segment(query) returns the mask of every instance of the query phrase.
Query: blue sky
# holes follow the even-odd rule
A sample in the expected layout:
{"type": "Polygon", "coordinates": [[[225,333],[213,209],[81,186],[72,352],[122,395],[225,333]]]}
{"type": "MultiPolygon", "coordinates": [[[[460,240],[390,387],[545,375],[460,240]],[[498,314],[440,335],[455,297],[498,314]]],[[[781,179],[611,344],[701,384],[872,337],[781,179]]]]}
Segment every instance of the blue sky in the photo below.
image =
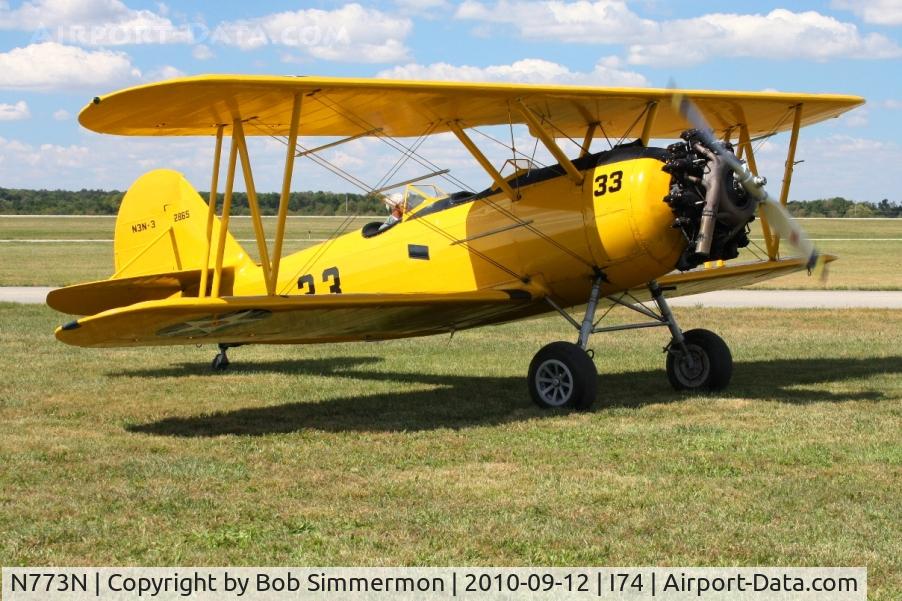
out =
{"type": "MultiPolygon", "coordinates": [[[[169,4],[131,0],[0,0],[0,187],[59,188],[125,188],[141,173],[156,166],[181,169],[199,189],[207,189],[213,144],[207,139],[146,139],[103,136],[79,128],[75,116],[90,97],[124,87],[186,74],[217,73],[307,74],[345,76],[512,81],[606,85],[666,86],[672,77],[681,87],[851,93],[867,97],[868,105],[842,118],[803,130],[791,198],[803,199],[837,195],[863,200],[902,200],[902,0],[831,0],[786,3],[638,0],[528,2],[521,0],[451,2],[446,0],[365,2],[182,2],[169,4]]],[[[373,182],[396,160],[369,142],[357,142],[331,151],[326,158],[373,182]]],[[[424,146],[432,159],[479,188],[487,179],[454,140],[442,135],[424,146]]],[[[277,143],[256,141],[252,150],[259,190],[277,190],[281,156],[277,143]]],[[[295,189],[354,190],[309,162],[299,161],[295,189]]],[[[776,136],[758,149],[760,171],[779,183],[787,136],[776,136]]],[[[507,156],[502,148],[485,149],[500,164],[507,156]]],[[[526,146],[525,132],[518,131],[517,140],[526,146]]]]}

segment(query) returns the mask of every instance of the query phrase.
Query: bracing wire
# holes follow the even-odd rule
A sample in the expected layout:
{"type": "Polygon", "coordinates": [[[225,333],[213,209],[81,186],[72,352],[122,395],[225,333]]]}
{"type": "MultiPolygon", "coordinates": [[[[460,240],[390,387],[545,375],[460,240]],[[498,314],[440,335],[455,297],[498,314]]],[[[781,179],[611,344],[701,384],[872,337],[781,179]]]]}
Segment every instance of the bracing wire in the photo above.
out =
{"type": "Polygon", "coordinates": [[[502,271],[506,272],[514,278],[520,281],[526,281],[526,278],[494,259],[482,252],[476,249],[466,241],[458,239],[448,232],[424,218],[415,220],[452,242],[458,244],[464,244],[470,252],[486,261],[502,271]]]}
{"type": "MultiPolygon", "coordinates": [[[[593,328],[597,327],[600,322],[613,310],[617,303],[612,303],[597,320],[593,323],[593,328]]],[[[621,300],[625,294],[621,294],[617,300],[621,300]]]]}
{"type": "Polygon", "coordinates": [[[395,174],[400,170],[410,157],[411,155],[415,153],[428,137],[435,128],[435,124],[431,124],[411,146],[408,151],[404,151],[392,167],[377,184],[375,188],[381,188],[388,183],[395,174]]]}
{"type": "Polygon", "coordinates": [[[541,238],[578,261],[590,267],[594,267],[594,265],[578,254],[531,224],[530,222],[523,220],[516,215],[490,199],[486,198],[483,202],[503,215],[509,218],[519,225],[534,233],[541,238]]]}
{"type": "MultiPolygon", "coordinates": [[[[346,232],[348,228],[359,215],[352,215],[348,214],[339,224],[327,238],[325,242],[318,247],[316,251],[300,269],[296,271],[295,275],[303,273],[319,259],[331,246],[337,238],[346,232]]],[[[372,193],[373,189],[360,179],[314,153],[307,153],[305,157],[367,193],[372,193]]],[[[288,142],[287,138],[280,137],[267,132],[260,123],[252,120],[248,123],[271,138],[287,146],[288,142]]],[[[303,151],[309,150],[300,144],[296,143],[295,152],[299,149],[303,151]]]]}
{"type": "Polygon", "coordinates": [[[581,149],[581,144],[568,135],[551,121],[542,116],[542,123],[548,123],[548,125],[562,136],[581,149]]]}
{"type": "Polygon", "coordinates": [[[358,215],[346,215],[344,220],[337,226],[329,236],[326,241],[318,247],[316,252],[310,257],[296,273],[295,276],[299,274],[304,273],[317,262],[334,243],[338,237],[344,234],[351,223],[356,219],[358,215]]]}
{"type": "Polygon", "coordinates": [[[628,128],[618,141],[617,146],[623,143],[627,136],[629,136],[633,129],[639,122],[642,118],[648,111],[651,105],[646,104],[642,110],[628,128]]]}
{"type": "Polygon", "coordinates": [[[611,142],[610,138],[606,132],[602,122],[599,120],[598,124],[604,136],[606,141],[609,145],[610,149],[614,149],[614,145],[611,142]]]}
{"type": "MultiPolygon", "coordinates": [[[[524,281],[524,277],[501,263],[444,230],[438,226],[429,222],[425,218],[418,221],[445,238],[455,243],[465,244],[470,252],[520,281],[524,281]]],[[[295,275],[305,272],[321,258],[341,235],[345,233],[350,224],[356,219],[359,215],[347,215],[344,219],[327,238],[327,239],[296,273],[295,275]]],[[[374,190],[354,176],[346,172],[323,158],[311,153],[304,156],[370,194],[374,190]]],[[[287,140],[275,135],[267,134],[271,138],[287,145],[287,140]]],[[[251,122],[259,131],[266,132],[259,123],[251,122]]],[[[297,148],[305,151],[308,149],[297,143],[297,148]]],[[[428,132],[422,136],[423,140],[428,136],[428,132]]],[[[415,152],[416,148],[412,147],[411,153],[415,152]]],[[[429,131],[435,128],[431,127],[429,131]]]]}
{"type": "MultiPolygon", "coordinates": [[[[311,97],[324,106],[330,109],[340,116],[344,117],[365,131],[376,129],[373,124],[347,110],[343,111],[338,105],[330,100],[328,102],[323,95],[315,95],[311,97]]],[[[383,133],[375,137],[395,150],[399,152],[410,151],[407,146],[393,137],[383,133]]],[[[412,153],[410,158],[422,166],[432,171],[440,171],[439,167],[428,159],[416,153],[412,153]]],[[[444,173],[441,177],[455,186],[474,192],[476,191],[466,183],[452,175],[444,173]]]]}
{"type": "Polygon", "coordinates": [[[753,148],[753,152],[756,153],[771,136],[775,135],[780,128],[792,114],[794,107],[790,107],[774,125],[769,131],[768,135],[761,138],[753,148]]]}
{"type": "MultiPolygon", "coordinates": [[[[421,156],[416,152],[437,124],[432,124],[411,146],[407,146],[391,136],[381,135],[375,136],[395,150],[401,152],[402,156],[382,179],[380,184],[393,175],[408,159],[412,159],[420,165],[430,169],[439,170],[438,166],[427,158],[421,156]]],[[[530,231],[556,248],[580,262],[592,267],[592,263],[537,228],[495,202],[484,198],[486,204],[530,231]]],[[[372,123],[348,110],[344,110],[336,103],[319,95],[314,95],[313,99],[366,131],[375,129],[372,123]]],[[[368,188],[361,180],[314,154],[309,154],[312,160],[369,193],[376,188],[368,188]]],[[[506,267],[467,244],[468,248],[475,254],[518,279],[523,279],[520,275],[506,267]]],[[[346,219],[336,230],[320,250],[324,253],[337,236],[344,232],[351,220],[346,219]]],[[[448,239],[460,243],[455,237],[435,225],[422,220],[424,224],[448,239]]],[[[464,189],[473,190],[470,186],[455,177],[444,175],[445,179],[464,189]]],[[[509,120],[512,142],[510,148],[515,155],[527,156],[516,150],[513,133],[512,120],[509,120]]],[[[504,143],[481,131],[474,129],[478,133],[499,144],[506,147],[504,143]]],[[[576,142],[549,121],[552,128],[558,131],[576,145],[576,142]]],[[[538,143],[537,139],[531,159],[533,162],[538,143]]],[[[310,261],[315,262],[322,253],[318,253],[310,261]]],[[[610,145],[610,140],[602,126],[602,130],[610,145]]]]}
{"type": "Polygon", "coordinates": [[[750,240],[750,245],[746,247],[756,258],[760,260],[764,260],[763,257],[753,250],[752,245],[767,256],[767,251],[761,248],[759,244],[754,240],[750,240]]]}
{"type": "MultiPolygon", "coordinates": [[[[352,174],[335,165],[324,158],[319,156],[315,153],[308,153],[303,156],[329,171],[368,194],[373,192],[374,188],[370,186],[352,174]]],[[[247,123],[258,130],[262,132],[270,138],[282,144],[287,146],[288,142],[287,138],[275,135],[266,131],[261,124],[250,119],[247,123]]],[[[296,142],[296,149],[307,152],[307,148],[296,142]]]]}
{"type": "MultiPolygon", "coordinates": [[[[546,167],[549,166],[539,161],[535,160],[534,155],[531,157],[519,151],[517,151],[515,147],[506,145],[505,143],[473,126],[470,130],[509,150],[513,150],[514,153],[539,165],[541,167],[546,167]]],[[[538,143],[538,138],[535,142],[538,143]]]]}

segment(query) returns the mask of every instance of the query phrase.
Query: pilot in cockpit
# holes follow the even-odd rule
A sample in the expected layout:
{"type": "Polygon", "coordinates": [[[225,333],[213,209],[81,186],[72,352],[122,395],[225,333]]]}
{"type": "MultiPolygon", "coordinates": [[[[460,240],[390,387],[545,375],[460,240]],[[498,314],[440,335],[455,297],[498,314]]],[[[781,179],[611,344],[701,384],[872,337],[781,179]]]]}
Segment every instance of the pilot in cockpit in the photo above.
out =
{"type": "Polygon", "coordinates": [[[391,227],[400,221],[403,215],[403,210],[404,198],[402,193],[397,192],[387,195],[384,202],[390,213],[390,214],[384,223],[378,229],[379,232],[383,231],[391,227]]]}

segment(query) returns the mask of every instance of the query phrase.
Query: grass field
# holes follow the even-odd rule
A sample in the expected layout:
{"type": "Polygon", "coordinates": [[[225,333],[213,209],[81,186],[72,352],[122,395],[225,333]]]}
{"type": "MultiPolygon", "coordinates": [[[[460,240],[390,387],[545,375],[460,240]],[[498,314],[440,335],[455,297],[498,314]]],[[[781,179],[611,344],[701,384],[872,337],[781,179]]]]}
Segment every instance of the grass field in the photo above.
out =
{"type": "Polygon", "coordinates": [[[677,310],[683,326],[716,328],[732,346],[737,367],[729,392],[721,396],[679,395],[670,390],[663,371],[662,330],[642,330],[595,337],[601,406],[589,413],[548,413],[531,407],[522,378],[532,354],[544,343],[569,335],[559,317],[411,341],[303,347],[243,347],[232,351],[233,370],[219,375],[208,370],[213,348],[90,350],[63,347],[49,335],[62,318],[45,307],[0,304],[0,561],[4,565],[349,565],[364,564],[481,565],[867,565],[871,598],[886,601],[902,598],[902,352],[898,345],[902,311],[677,310]]]}
{"type": "MultiPolygon", "coordinates": [[[[0,285],[66,285],[109,277],[112,272],[112,247],[113,217],[18,217],[0,216],[0,240],[15,240],[19,242],[0,242],[0,285]],[[81,240],[77,242],[46,242],[49,240],[81,240]],[[24,240],[40,240],[45,242],[28,242],[24,240]]],[[[838,255],[841,259],[831,265],[826,287],[837,289],[858,289],[891,290],[902,289],[902,219],[892,220],[809,219],[801,222],[822,251],[838,255]]],[[[292,252],[313,244],[314,240],[327,238],[342,224],[343,218],[298,218],[289,219],[286,252],[292,252]]],[[[820,281],[801,273],[763,283],[758,287],[800,289],[825,287],[820,281]]],[[[250,219],[246,217],[233,218],[233,232],[252,255],[255,250],[250,219]]],[[[766,254],[752,245],[752,249],[744,251],[739,260],[750,260],[766,254]]],[[[374,217],[355,218],[348,226],[348,231],[357,230],[374,217]]],[[[763,249],[763,239],[756,221],[752,233],[753,240],[763,249]]],[[[268,217],[265,222],[269,233],[274,231],[274,220],[268,217]]]]}
{"type": "MultiPolygon", "coordinates": [[[[839,260],[830,264],[828,278],[825,283],[802,272],[765,282],[754,287],[773,289],[817,289],[821,288],[840,289],[895,290],[902,289],[902,219],[855,220],[851,219],[803,219],[801,224],[820,250],[838,256],[839,260]]],[[[757,220],[753,224],[751,237],[753,244],[742,252],[737,261],[766,257],[760,224],[757,220]]],[[[783,253],[793,254],[783,242],[783,253]]]]}

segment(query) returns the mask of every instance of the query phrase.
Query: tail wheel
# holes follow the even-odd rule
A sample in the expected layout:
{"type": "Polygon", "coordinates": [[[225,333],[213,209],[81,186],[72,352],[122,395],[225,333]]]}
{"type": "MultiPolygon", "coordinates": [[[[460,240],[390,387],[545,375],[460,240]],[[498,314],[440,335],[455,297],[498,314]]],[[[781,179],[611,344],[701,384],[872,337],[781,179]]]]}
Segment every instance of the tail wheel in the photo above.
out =
{"type": "Polygon", "coordinates": [[[666,368],[669,381],[676,390],[700,390],[715,391],[724,389],[729,383],[732,375],[733,365],[731,353],[726,343],[718,336],[709,330],[695,329],[683,333],[685,346],[688,354],[676,345],[672,345],[667,355],[666,368]]]}
{"type": "Polygon", "coordinates": [[[587,353],[578,345],[562,341],[548,344],[536,354],[530,364],[528,376],[528,385],[532,400],[542,408],[561,408],[588,409],[595,400],[597,387],[597,370],[594,363],[587,353]]]}
{"type": "Polygon", "coordinates": [[[223,371],[227,369],[229,365],[229,361],[224,351],[222,351],[214,357],[211,368],[215,371],[223,371]]]}

